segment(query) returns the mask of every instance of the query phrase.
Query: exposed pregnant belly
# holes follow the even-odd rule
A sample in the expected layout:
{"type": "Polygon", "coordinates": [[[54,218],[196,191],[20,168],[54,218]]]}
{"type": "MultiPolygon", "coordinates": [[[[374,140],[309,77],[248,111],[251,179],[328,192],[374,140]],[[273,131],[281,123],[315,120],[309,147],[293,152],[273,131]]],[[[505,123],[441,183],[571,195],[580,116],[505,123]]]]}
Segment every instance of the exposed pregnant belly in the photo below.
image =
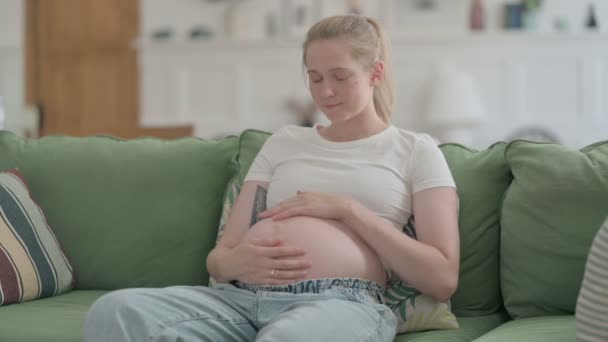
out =
{"type": "Polygon", "coordinates": [[[386,280],[382,262],[376,253],[360,238],[345,225],[338,221],[305,216],[298,216],[276,221],[266,219],[258,222],[248,230],[245,239],[260,238],[281,238],[286,245],[302,248],[307,251],[307,256],[313,264],[305,279],[352,277],[372,280],[384,285],[386,280]]]}

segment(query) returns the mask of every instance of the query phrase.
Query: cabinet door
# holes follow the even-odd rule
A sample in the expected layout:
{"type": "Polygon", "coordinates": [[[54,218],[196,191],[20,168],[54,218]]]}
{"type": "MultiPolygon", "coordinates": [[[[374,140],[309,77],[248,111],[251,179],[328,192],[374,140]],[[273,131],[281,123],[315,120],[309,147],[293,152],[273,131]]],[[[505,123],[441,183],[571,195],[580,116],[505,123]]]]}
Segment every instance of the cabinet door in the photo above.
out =
{"type": "Polygon", "coordinates": [[[28,46],[28,101],[40,106],[42,110],[41,134],[57,134],[85,135],[99,133],[115,134],[136,126],[136,117],[138,112],[136,52],[129,46],[138,33],[138,0],[28,0],[26,13],[28,46]]]}

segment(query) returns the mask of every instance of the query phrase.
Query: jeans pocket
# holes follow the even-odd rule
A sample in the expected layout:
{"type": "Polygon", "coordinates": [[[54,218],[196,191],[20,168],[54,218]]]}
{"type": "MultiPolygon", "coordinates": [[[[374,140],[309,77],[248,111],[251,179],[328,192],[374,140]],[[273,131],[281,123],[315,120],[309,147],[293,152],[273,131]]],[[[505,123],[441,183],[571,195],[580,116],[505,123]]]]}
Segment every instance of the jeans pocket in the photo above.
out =
{"type": "Polygon", "coordinates": [[[369,295],[358,289],[354,289],[340,287],[336,289],[339,294],[341,298],[347,300],[363,304],[369,304],[367,305],[377,304],[377,301],[369,295]]]}

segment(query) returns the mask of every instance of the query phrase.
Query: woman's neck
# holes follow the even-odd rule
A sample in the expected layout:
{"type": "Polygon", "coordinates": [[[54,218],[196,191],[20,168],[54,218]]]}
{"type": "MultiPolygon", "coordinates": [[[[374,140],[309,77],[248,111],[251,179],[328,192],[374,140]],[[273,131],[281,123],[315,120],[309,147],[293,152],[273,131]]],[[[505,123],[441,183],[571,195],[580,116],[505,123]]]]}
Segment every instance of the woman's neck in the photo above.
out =
{"type": "Polygon", "coordinates": [[[387,128],[389,124],[385,122],[377,115],[375,111],[372,111],[367,113],[360,113],[348,121],[337,123],[332,123],[328,126],[319,128],[319,132],[325,139],[336,142],[342,142],[362,139],[376,134],[381,132],[387,128]]]}

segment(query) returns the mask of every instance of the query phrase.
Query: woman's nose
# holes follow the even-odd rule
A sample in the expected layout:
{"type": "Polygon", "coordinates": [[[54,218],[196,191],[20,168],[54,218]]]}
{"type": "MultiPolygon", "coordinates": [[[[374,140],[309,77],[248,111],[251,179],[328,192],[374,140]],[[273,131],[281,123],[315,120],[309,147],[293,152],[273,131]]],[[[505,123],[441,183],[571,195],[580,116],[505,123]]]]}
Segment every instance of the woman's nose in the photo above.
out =
{"type": "Polygon", "coordinates": [[[322,95],[325,97],[331,97],[335,95],[335,92],[333,88],[329,83],[325,83],[322,89],[322,95]]]}

